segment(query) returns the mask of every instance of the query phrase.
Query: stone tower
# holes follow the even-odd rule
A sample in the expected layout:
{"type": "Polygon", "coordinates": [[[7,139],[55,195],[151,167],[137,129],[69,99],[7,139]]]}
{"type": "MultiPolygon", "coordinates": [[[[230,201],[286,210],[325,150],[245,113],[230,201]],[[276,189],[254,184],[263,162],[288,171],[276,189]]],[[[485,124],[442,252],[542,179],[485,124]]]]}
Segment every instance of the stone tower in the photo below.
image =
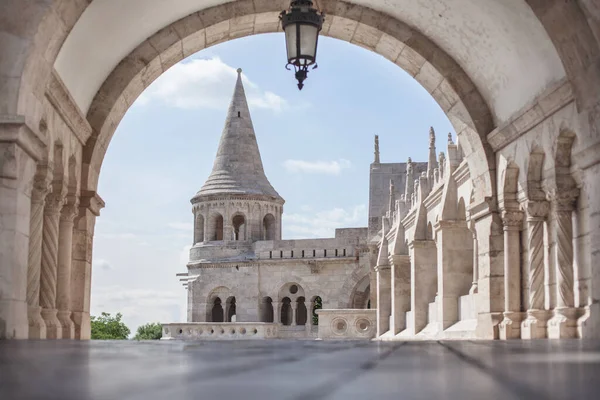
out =
{"type": "Polygon", "coordinates": [[[194,219],[194,246],[191,253],[191,262],[197,259],[209,254],[213,257],[235,257],[241,255],[245,246],[260,240],[281,240],[281,218],[284,200],[271,185],[265,175],[241,77],[242,69],[237,69],[238,76],[211,174],[202,187],[192,199],[194,219]],[[222,255],[215,251],[218,246],[225,247],[222,255]],[[202,247],[211,247],[210,253],[201,250],[202,247]]]}

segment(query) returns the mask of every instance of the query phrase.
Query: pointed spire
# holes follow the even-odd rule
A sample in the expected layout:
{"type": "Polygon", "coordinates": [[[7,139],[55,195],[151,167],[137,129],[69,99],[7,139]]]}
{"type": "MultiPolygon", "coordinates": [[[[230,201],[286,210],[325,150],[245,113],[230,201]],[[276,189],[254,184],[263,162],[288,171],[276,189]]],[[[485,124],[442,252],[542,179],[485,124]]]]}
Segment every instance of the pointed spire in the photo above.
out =
{"type": "Polygon", "coordinates": [[[454,144],[452,136],[452,134],[450,131],[448,134],[448,144],[454,144]]]}
{"type": "Polygon", "coordinates": [[[404,196],[406,201],[410,201],[411,198],[414,191],[414,174],[412,162],[412,160],[409,156],[407,163],[406,171],[405,190],[404,196]]]}
{"type": "Polygon", "coordinates": [[[230,194],[240,195],[242,194],[266,196],[275,200],[284,201],[271,185],[265,175],[242,81],[242,70],[238,68],[236,84],[220,140],[212,171],[205,183],[193,199],[197,199],[204,196],[230,194]]]}
{"type": "Polygon", "coordinates": [[[435,143],[435,132],[433,127],[430,127],[429,136],[429,154],[427,170],[427,176],[431,181],[433,178],[434,170],[438,167],[435,143]]]}
{"type": "Polygon", "coordinates": [[[375,135],[374,150],[374,163],[378,164],[379,162],[380,164],[380,158],[379,143],[379,139],[378,135],[375,135]]]}
{"type": "Polygon", "coordinates": [[[389,212],[391,216],[395,210],[395,190],[394,183],[392,179],[390,179],[389,186],[389,212]]]}

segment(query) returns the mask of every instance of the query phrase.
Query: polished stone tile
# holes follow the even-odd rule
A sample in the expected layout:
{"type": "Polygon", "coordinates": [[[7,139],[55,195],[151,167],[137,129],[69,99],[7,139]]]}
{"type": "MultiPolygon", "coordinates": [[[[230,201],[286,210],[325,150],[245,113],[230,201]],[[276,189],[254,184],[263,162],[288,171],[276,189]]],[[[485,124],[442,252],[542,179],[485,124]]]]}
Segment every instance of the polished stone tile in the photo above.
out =
{"type": "Polygon", "coordinates": [[[204,342],[142,342],[10,341],[0,342],[0,399],[55,399],[68,400],[105,399],[141,400],[164,399],[465,399],[563,399],[597,398],[600,389],[600,342],[583,341],[431,342],[342,342],[273,340],[269,341],[204,342]]]}

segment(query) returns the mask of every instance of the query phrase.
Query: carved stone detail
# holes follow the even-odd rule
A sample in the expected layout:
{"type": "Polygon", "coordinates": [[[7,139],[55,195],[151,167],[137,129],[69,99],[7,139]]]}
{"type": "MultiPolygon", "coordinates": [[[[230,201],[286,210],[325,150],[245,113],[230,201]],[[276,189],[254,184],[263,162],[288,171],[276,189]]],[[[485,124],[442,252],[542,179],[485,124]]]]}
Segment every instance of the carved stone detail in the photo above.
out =
{"type": "Polygon", "coordinates": [[[518,229],[522,227],[523,217],[523,213],[520,211],[504,211],[502,214],[502,221],[505,229],[518,229]]]}

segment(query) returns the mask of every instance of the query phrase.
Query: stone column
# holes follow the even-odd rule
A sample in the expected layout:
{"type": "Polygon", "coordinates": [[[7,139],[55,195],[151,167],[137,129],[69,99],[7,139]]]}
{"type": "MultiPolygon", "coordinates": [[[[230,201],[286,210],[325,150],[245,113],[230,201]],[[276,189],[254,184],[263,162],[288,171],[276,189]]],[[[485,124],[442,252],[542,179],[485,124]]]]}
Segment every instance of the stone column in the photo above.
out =
{"type": "Polygon", "coordinates": [[[376,336],[379,337],[388,331],[390,327],[389,325],[391,312],[391,269],[389,265],[379,265],[374,268],[377,275],[377,295],[378,299],[377,304],[378,304],[377,311],[377,331],[376,336]]]}
{"type": "Polygon", "coordinates": [[[504,242],[502,221],[497,212],[491,211],[492,205],[484,201],[471,207],[477,233],[478,245],[478,308],[476,336],[482,339],[495,339],[499,337],[498,325],[503,318],[504,304],[504,256],[503,252],[504,242]]]}
{"type": "Polygon", "coordinates": [[[100,214],[100,209],[104,207],[104,202],[95,192],[89,191],[82,191],[80,199],[79,213],[75,221],[75,227],[73,235],[73,256],[71,274],[71,303],[72,319],[75,324],[75,338],[81,340],[90,339],[91,330],[90,321],[90,298],[93,238],[96,217],[100,214]]]}
{"type": "Polygon", "coordinates": [[[42,240],[42,255],[40,289],[40,305],[43,307],[41,313],[46,325],[46,333],[48,339],[62,339],[62,328],[57,316],[56,302],[57,286],[58,253],[59,241],[59,221],[61,212],[65,199],[64,195],[56,185],[51,193],[47,196],[44,211],[44,220],[42,240]]]}
{"type": "Polygon", "coordinates": [[[291,302],[292,314],[291,326],[297,326],[297,320],[296,322],[297,314],[297,301],[292,301],[294,302],[291,302]]]}
{"type": "Polygon", "coordinates": [[[409,333],[414,336],[426,327],[428,320],[428,313],[429,303],[433,302],[435,298],[437,289],[437,258],[436,245],[433,240],[416,240],[408,244],[409,248],[411,267],[411,275],[410,279],[411,289],[411,300],[412,322],[411,324],[413,331],[409,333]]]}
{"type": "Polygon", "coordinates": [[[572,214],[575,208],[575,203],[580,191],[574,187],[570,189],[560,189],[553,192],[550,197],[554,220],[555,248],[555,261],[557,281],[557,304],[552,317],[548,324],[548,338],[572,338],[577,336],[577,311],[574,307],[574,275],[573,252],[573,235],[572,214]]]}
{"type": "Polygon", "coordinates": [[[499,326],[499,337],[502,339],[515,339],[521,337],[520,327],[524,317],[521,311],[521,268],[520,233],[523,217],[522,212],[518,211],[504,211],[502,215],[504,234],[504,308],[503,319],[499,326]]]}
{"type": "Polygon", "coordinates": [[[279,308],[279,302],[275,301],[272,302],[273,310],[273,323],[280,323],[280,314],[281,312],[279,308]]]}
{"type": "Polygon", "coordinates": [[[472,283],[472,234],[467,228],[466,221],[441,220],[436,223],[434,228],[436,232],[437,264],[437,320],[439,327],[438,329],[440,333],[459,321],[459,296],[468,294],[472,283]]]}
{"type": "MultiPolygon", "coordinates": [[[[469,294],[474,295],[478,292],[477,288],[478,282],[478,246],[477,233],[475,227],[475,222],[472,220],[468,221],[468,226],[473,238],[473,280],[472,285],[469,291],[469,294]]],[[[475,304],[476,300],[474,298],[473,303],[475,304]]]]}
{"type": "Polygon", "coordinates": [[[50,189],[51,173],[47,166],[41,167],[38,166],[38,171],[34,179],[34,182],[31,199],[31,211],[27,279],[27,294],[29,329],[29,339],[46,339],[46,328],[45,323],[41,315],[41,307],[39,306],[40,294],[40,281],[41,265],[42,243],[43,217],[45,198],[50,189]]]}
{"type": "Polygon", "coordinates": [[[544,253],[545,249],[544,238],[544,222],[548,212],[549,204],[544,201],[528,201],[525,206],[526,212],[527,228],[528,264],[528,306],[526,319],[523,321],[521,329],[521,337],[524,339],[530,339],[545,338],[547,334],[546,329],[546,323],[550,316],[548,311],[544,309],[545,302],[544,275],[544,253]]]}
{"type": "Polygon", "coordinates": [[[74,223],[74,219],[78,212],[78,199],[74,196],[70,196],[62,210],[60,218],[59,233],[58,265],[57,282],[57,298],[56,303],[58,311],[57,315],[62,327],[62,339],[74,339],[74,324],[71,318],[71,284],[72,250],[74,223]]]}
{"type": "MultiPolygon", "coordinates": [[[[407,255],[392,255],[393,262],[391,268],[391,294],[392,296],[390,329],[394,335],[406,329],[406,312],[410,311],[411,305],[411,268],[410,257],[407,255]]],[[[366,298],[365,303],[369,300],[366,298]]]]}
{"type": "Polygon", "coordinates": [[[0,339],[28,339],[28,314],[27,291],[28,256],[31,202],[31,184],[36,168],[35,163],[42,151],[42,147],[33,133],[25,125],[22,120],[0,115],[0,219],[1,223],[0,234],[0,339]]]}

